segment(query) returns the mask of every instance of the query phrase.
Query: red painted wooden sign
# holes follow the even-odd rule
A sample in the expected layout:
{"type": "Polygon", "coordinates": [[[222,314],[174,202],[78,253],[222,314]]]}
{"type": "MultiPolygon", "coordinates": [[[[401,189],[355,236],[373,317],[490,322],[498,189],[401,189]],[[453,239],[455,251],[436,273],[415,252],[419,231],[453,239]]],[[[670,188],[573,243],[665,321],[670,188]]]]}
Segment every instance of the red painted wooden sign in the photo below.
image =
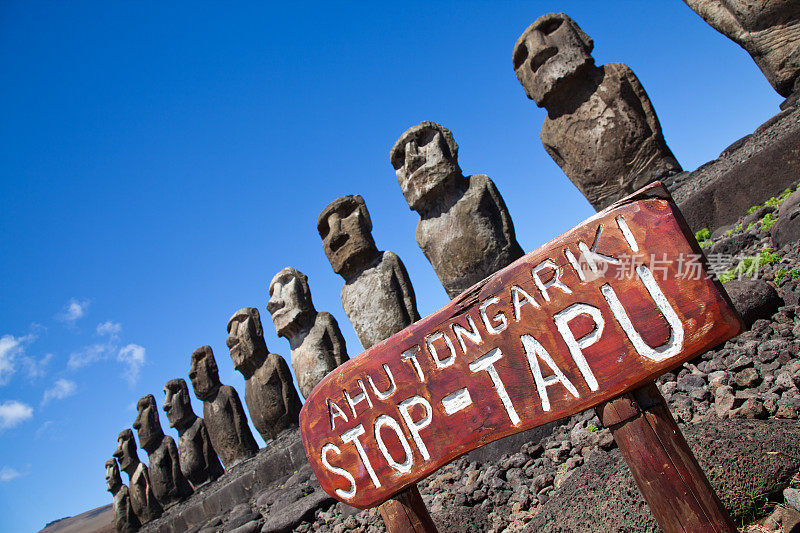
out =
{"type": "Polygon", "coordinates": [[[323,488],[335,498],[359,508],[373,507],[461,455],[494,440],[580,412],[651,380],[698,354],[738,334],[742,325],[719,284],[707,275],[703,255],[667,192],[658,184],[612,206],[464,292],[445,307],[373,347],[330,373],[312,392],[299,415],[305,452],[323,488]]]}

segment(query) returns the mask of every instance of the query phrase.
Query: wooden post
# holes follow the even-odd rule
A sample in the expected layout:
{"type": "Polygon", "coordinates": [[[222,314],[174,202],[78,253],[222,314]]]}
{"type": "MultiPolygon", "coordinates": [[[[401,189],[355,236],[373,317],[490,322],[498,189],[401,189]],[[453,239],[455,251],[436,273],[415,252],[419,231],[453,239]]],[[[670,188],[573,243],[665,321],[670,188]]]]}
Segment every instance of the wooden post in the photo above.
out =
{"type": "Polygon", "coordinates": [[[599,405],[595,409],[602,423],[610,429],[632,473],[638,487],[644,496],[659,526],[667,533],[706,531],[711,532],[733,532],[737,530],[687,444],[656,385],[651,383],[599,405]]]}
{"type": "Polygon", "coordinates": [[[425,506],[416,484],[409,487],[380,505],[379,510],[389,533],[439,533],[425,506]]]}

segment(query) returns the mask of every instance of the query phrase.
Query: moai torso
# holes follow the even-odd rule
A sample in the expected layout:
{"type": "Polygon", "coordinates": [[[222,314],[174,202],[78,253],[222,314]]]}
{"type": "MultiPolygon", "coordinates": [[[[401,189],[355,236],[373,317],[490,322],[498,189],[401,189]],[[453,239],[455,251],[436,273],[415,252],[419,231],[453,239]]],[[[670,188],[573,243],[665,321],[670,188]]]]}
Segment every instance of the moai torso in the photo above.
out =
{"type": "Polygon", "coordinates": [[[292,380],[288,365],[280,355],[269,352],[263,337],[263,331],[259,311],[255,308],[243,308],[236,312],[228,322],[228,336],[227,343],[234,366],[245,377],[245,399],[253,424],[266,442],[272,439],[283,430],[299,424],[299,413],[302,406],[292,380]]]}
{"type": "Polygon", "coordinates": [[[366,349],[398,332],[419,319],[413,288],[406,270],[401,260],[391,251],[377,251],[371,233],[372,227],[371,218],[362,197],[357,195],[348,195],[333,201],[319,215],[317,225],[325,253],[334,271],[343,277],[345,282],[341,292],[342,305],[357,334],[362,346],[366,349]]]}
{"type": "Polygon", "coordinates": [[[598,210],[660,178],[682,169],[665,142],[658,119],[643,87],[630,68],[623,64],[613,63],[594,69],[586,74],[595,90],[571,112],[548,114],[541,129],[541,139],[547,152],[596,209],[598,210]]]}
{"type": "Polygon", "coordinates": [[[181,469],[184,475],[189,481],[195,490],[209,482],[219,478],[224,472],[218,456],[213,447],[203,419],[197,416],[194,422],[184,431],[180,435],[178,445],[181,469]]]}
{"type": "Polygon", "coordinates": [[[134,512],[142,524],[146,523],[159,517],[162,513],[162,508],[155,497],[152,489],[147,466],[140,462],[131,476],[129,480],[129,490],[131,506],[134,512]]]}
{"type": "Polygon", "coordinates": [[[306,276],[295,269],[288,267],[279,272],[270,283],[270,299],[267,306],[272,316],[278,335],[288,339],[291,347],[291,359],[300,392],[306,398],[324,376],[348,359],[345,342],[337,323],[333,316],[326,312],[317,312],[313,305],[306,276]]]}
{"type": "Polygon", "coordinates": [[[153,492],[156,498],[165,510],[178,503],[193,492],[191,487],[181,471],[178,449],[172,437],[165,435],[159,445],[153,452],[148,454],[150,480],[153,492]]]}
{"type": "Polygon", "coordinates": [[[800,74],[800,3],[795,0],[684,0],[687,5],[718,31],[737,43],[749,53],[775,90],[783,96],[789,96],[793,91],[794,85],[800,74]]]}
{"type": "Polygon", "coordinates": [[[127,486],[122,485],[114,497],[113,505],[114,515],[113,525],[118,533],[131,533],[137,531],[140,525],[139,519],[137,517],[132,508],[129,490],[127,486]]]}
{"type": "Polygon", "coordinates": [[[458,147],[448,129],[438,124],[425,121],[403,133],[391,150],[390,158],[405,198],[410,208],[418,212],[420,216],[416,231],[416,240],[434,269],[449,297],[453,298],[471,286],[509,264],[524,254],[516,239],[513,224],[505,204],[493,182],[485,175],[463,176],[457,161],[458,147]]]}
{"type": "Polygon", "coordinates": [[[630,68],[622,64],[610,64],[597,68],[592,57],[593,42],[566,14],[544,14],[525,30],[516,43],[513,56],[514,70],[528,97],[549,112],[541,131],[541,139],[548,153],[593,206],[599,210],[650,183],[682,169],[667,146],[655,111],[643,87],[630,68]]]}
{"type": "Polygon", "coordinates": [[[228,468],[244,460],[254,456],[258,451],[258,446],[248,426],[244,410],[237,392],[232,386],[221,385],[213,398],[204,401],[204,418],[213,447],[225,467],[228,468]]]}

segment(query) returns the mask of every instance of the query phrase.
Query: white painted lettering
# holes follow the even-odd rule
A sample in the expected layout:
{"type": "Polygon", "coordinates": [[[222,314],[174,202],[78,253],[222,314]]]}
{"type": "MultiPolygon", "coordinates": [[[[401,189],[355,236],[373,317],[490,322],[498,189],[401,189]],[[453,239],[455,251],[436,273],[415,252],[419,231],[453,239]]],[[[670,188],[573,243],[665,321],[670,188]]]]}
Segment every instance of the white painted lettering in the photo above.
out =
{"type": "Polygon", "coordinates": [[[467,407],[473,403],[468,389],[465,387],[445,396],[441,401],[446,414],[451,415],[467,407]]]}
{"type": "Polygon", "coordinates": [[[462,352],[466,354],[466,348],[464,338],[465,337],[478,346],[482,341],[481,335],[470,315],[466,315],[467,323],[471,329],[469,330],[460,325],[455,323],[451,325],[452,330],[462,350],[462,352]]]}
{"type": "Polygon", "coordinates": [[[575,398],[579,398],[579,393],[575,387],[557,366],[548,352],[535,338],[529,335],[522,335],[521,339],[536,386],[541,400],[543,411],[550,411],[550,402],[546,387],[553,385],[560,382],[575,398]],[[541,359],[546,363],[554,374],[544,379],[537,359],[541,359]]]}
{"type": "Polygon", "coordinates": [[[431,424],[433,411],[430,403],[424,398],[420,396],[414,396],[399,403],[398,407],[402,417],[406,424],[419,450],[422,457],[426,461],[430,459],[430,455],[420,435],[419,431],[431,424]],[[416,422],[411,418],[410,409],[415,405],[422,405],[425,409],[425,414],[422,419],[416,422]]]}
{"type": "Polygon", "coordinates": [[[584,242],[579,241],[578,246],[581,251],[583,256],[593,273],[598,274],[598,268],[597,261],[602,261],[614,264],[618,264],[621,262],[616,258],[602,254],[597,252],[597,248],[599,243],[599,239],[603,228],[603,224],[599,224],[597,228],[591,250],[584,242]]]}
{"type": "Polygon", "coordinates": [[[550,297],[548,293],[547,289],[552,288],[557,288],[570,295],[573,291],[570,289],[560,281],[560,267],[550,259],[547,259],[532,269],[532,276],[545,301],[550,301],[550,297]],[[540,277],[539,273],[545,269],[549,269],[553,270],[553,276],[548,282],[543,282],[540,277]]]}
{"type": "Polygon", "coordinates": [[[344,395],[348,404],[349,404],[353,417],[357,416],[355,406],[359,403],[366,400],[369,407],[372,408],[373,406],[372,402],[363,383],[361,379],[357,380],[357,384],[360,388],[362,392],[359,394],[351,398],[347,390],[343,390],[344,395]]]}
{"type": "Polygon", "coordinates": [[[581,281],[584,282],[586,281],[586,277],[579,263],[570,249],[565,249],[564,251],[565,255],[575,271],[581,281]]]}
{"type": "Polygon", "coordinates": [[[621,215],[615,218],[618,226],[622,232],[623,236],[633,252],[638,252],[639,250],[638,244],[633,235],[629,227],[621,215]]]}
{"type": "Polygon", "coordinates": [[[382,392],[378,390],[372,378],[372,376],[368,375],[367,378],[373,391],[377,398],[381,400],[385,400],[389,398],[396,390],[396,384],[393,377],[392,373],[389,368],[387,364],[383,364],[382,366],[389,380],[390,384],[387,390],[382,392]]]}
{"type": "Polygon", "coordinates": [[[473,373],[486,370],[490,377],[498,395],[510,419],[515,426],[520,423],[520,419],[515,409],[500,377],[493,364],[504,356],[499,348],[494,348],[468,365],[470,369],[473,373]]]}
{"type": "Polygon", "coordinates": [[[604,327],[604,320],[600,311],[597,307],[582,303],[576,303],[557,313],[553,318],[558,330],[568,347],[572,357],[590,389],[595,392],[598,388],[598,383],[588,364],[582,351],[599,340],[604,327]],[[593,331],[579,339],[575,338],[569,327],[569,322],[581,314],[585,314],[592,318],[596,325],[593,331]]]}
{"type": "Polygon", "coordinates": [[[501,311],[493,317],[495,324],[491,323],[487,315],[487,308],[491,305],[500,301],[496,296],[488,299],[481,304],[479,309],[482,320],[489,334],[498,334],[507,328],[507,320],[505,315],[501,311]]]}
{"type": "Polygon", "coordinates": [[[444,368],[452,365],[455,361],[456,354],[454,346],[452,342],[446,334],[440,331],[429,335],[426,338],[426,345],[431,356],[435,363],[437,368],[444,368]],[[434,343],[439,339],[444,339],[446,345],[450,352],[450,356],[443,360],[439,359],[434,343]]]}
{"type": "Polygon", "coordinates": [[[335,418],[340,417],[344,419],[344,422],[348,422],[348,418],[342,409],[335,402],[330,399],[327,399],[331,429],[335,431],[335,418]]]}
{"type": "Polygon", "coordinates": [[[375,472],[358,437],[364,434],[365,432],[363,425],[359,424],[358,426],[342,434],[341,437],[342,441],[346,443],[353,442],[356,448],[357,452],[363,463],[375,487],[380,488],[381,484],[377,477],[375,472]]]}
{"type": "Polygon", "coordinates": [[[401,358],[404,362],[410,360],[416,373],[417,377],[420,382],[424,382],[425,378],[424,374],[418,361],[416,356],[421,350],[420,345],[415,345],[401,353],[401,358]]]}
{"type": "Polygon", "coordinates": [[[376,440],[379,448],[390,467],[400,473],[406,473],[410,471],[413,464],[413,455],[408,442],[406,439],[398,422],[388,415],[382,414],[374,421],[374,431],[376,440]],[[393,430],[397,436],[405,453],[405,457],[403,462],[399,463],[393,458],[384,442],[381,434],[381,430],[385,425],[393,430]]]}
{"type": "Polygon", "coordinates": [[[327,443],[322,447],[321,454],[321,461],[324,466],[331,471],[347,479],[350,484],[350,490],[346,491],[339,488],[335,489],[336,494],[345,499],[351,499],[356,493],[356,485],[354,477],[346,470],[342,468],[333,466],[329,462],[327,457],[328,451],[334,451],[337,455],[341,453],[340,449],[335,445],[331,443],[327,443]]]}
{"type": "Polygon", "coordinates": [[[539,304],[535,301],[531,295],[521,288],[513,284],[510,290],[511,290],[515,321],[519,321],[521,316],[521,309],[523,305],[529,304],[534,308],[538,309],[540,308],[539,304]],[[520,299],[520,294],[524,299],[522,302],[520,299]]]}

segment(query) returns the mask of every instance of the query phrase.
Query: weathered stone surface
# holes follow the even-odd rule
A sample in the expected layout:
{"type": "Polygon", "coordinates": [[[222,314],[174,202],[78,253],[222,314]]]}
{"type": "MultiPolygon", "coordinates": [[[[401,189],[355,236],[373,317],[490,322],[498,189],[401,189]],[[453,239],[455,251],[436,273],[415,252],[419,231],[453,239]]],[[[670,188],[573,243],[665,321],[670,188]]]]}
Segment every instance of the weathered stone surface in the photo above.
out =
{"type": "Polygon", "coordinates": [[[416,240],[434,269],[449,297],[453,298],[474,284],[522,256],[523,252],[516,239],[512,221],[505,204],[493,182],[485,175],[463,176],[457,161],[458,147],[448,129],[436,123],[426,121],[403,132],[390,152],[390,159],[409,207],[419,213],[420,217],[416,231],[416,240]]]}
{"type": "Polygon", "coordinates": [[[342,305],[365,350],[403,329],[419,319],[413,287],[402,261],[391,251],[378,251],[371,235],[372,226],[370,217],[363,199],[359,196],[350,195],[337,199],[326,207],[319,216],[317,225],[325,252],[334,270],[344,278],[345,284],[341,292],[342,305]]]}
{"type": "Polygon", "coordinates": [[[777,221],[771,232],[771,236],[776,246],[779,247],[800,241],[800,189],[791,194],[780,206],[777,213],[778,217],[777,221]]]}
{"type": "Polygon", "coordinates": [[[188,388],[184,379],[175,379],[167,382],[164,389],[165,397],[163,408],[167,415],[170,427],[176,428],[179,434],[178,448],[181,470],[195,490],[209,482],[219,478],[224,472],[218,456],[212,445],[204,420],[196,415],[191,406],[188,388]]]}
{"type": "Polygon", "coordinates": [[[229,467],[256,454],[258,447],[248,425],[241,401],[234,387],[221,384],[215,359],[210,346],[203,346],[194,351],[191,357],[191,366],[189,374],[195,394],[204,404],[204,412],[205,424],[214,449],[225,467],[229,467]]]}
{"type": "Polygon", "coordinates": [[[710,25],[745,49],[751,56],[775,90],[784,97],[789,96],[800,73],[800,4],[793,0],[684,0],[687,5],[696,12],[710,25]]]}
{"type": "Polygon", "coordinates": [[[137,404],[138,415],[132,426],[137,432],[140,445],[148,454],[149,459],[148,466],[152,491],[158,501],[165,511],[193,492],[191,487],[180,469],[178,449],[172,437],[165,435],[160,424],[155,398],[151,395],[146,395],[139,400],[137,404]]]}
{"type": "Polygon", "coordinates": [[[268,514],[265,522],[261,530],[262,533],[285,533],[290,531],[302,521],[307,518],[313,515],[314,511],[326,505],[332,504],[336,501],[323,490],[320,488],[310,494],[291,504],[268,514]]]}
{"type": "Polygon", "coordinates": [[[124,429],[118,436],[118,447],[113,456],[118,460],[120,469],[126,472],[129,477],[129,495],[132,508],[140,523],[144,524],[162,515],[162,507],[156,499],[151,488],[151,484],[148,469],[139,459],[136,449],[136,442],[131,429],[124,429]]]}
{"type": "Polygon", "coordinates": [[[549,111],[541,130],[541,139],[548,153],[596,209],[600,209],[652,182],[682,170],[666,143],[656,113],[642,85],[631,69],[623,64],[614,63],[596,67],[592,55],[593,42],[570,17],[562,13],[550,13],[540,17],[522,33],[515,46],[513,57],[514,69],[529,98],[549,111]]]}
{"type": "Polygon", "coordinates": [[[291,360],[301,394],[306,398],[325,375],[348,359],[345,342],[335,318],[327,312],[317,312],[313,304],[306,275],[288,266],[276,274],[269,286],[270,297],[267,308],[270,313],[278,335],[287,339],[291,347],[291,360]]]}
{"type": "Polygon", "coordinates": [[[106,474],[106,480],[107,490],[114,495],[113,509],[114,513],[113,523],[115,528],[118,533],[129,533],[138,530],[140,523],[131,505],[128,487],[123,484],[122,482],[118,465],[115,459],[111,459],[105,462],[106,474]]]}
{"type": "Polygon", "coordinates": [[[727,282],[723,285],[734,305],[748,327],[752,325],[758,318],[768,318],[774,314],[783,303],[776,290],[772,286],[762,279],[738,279],[727,282]]]}
{"type": "Polygon", "coordinates": [[[281,431],[299,425],[299,413],[302,405],[294,386],[288,364],[280,355],[269,352],[263,337],[263,330],[259,312],[256,308],[243,308],[235,313],[227,323],[228,334],[227,344],[235,367],[245,377],[245,399],[250,415],[250,419],[265,441],[273,440],[281,431]]]}

